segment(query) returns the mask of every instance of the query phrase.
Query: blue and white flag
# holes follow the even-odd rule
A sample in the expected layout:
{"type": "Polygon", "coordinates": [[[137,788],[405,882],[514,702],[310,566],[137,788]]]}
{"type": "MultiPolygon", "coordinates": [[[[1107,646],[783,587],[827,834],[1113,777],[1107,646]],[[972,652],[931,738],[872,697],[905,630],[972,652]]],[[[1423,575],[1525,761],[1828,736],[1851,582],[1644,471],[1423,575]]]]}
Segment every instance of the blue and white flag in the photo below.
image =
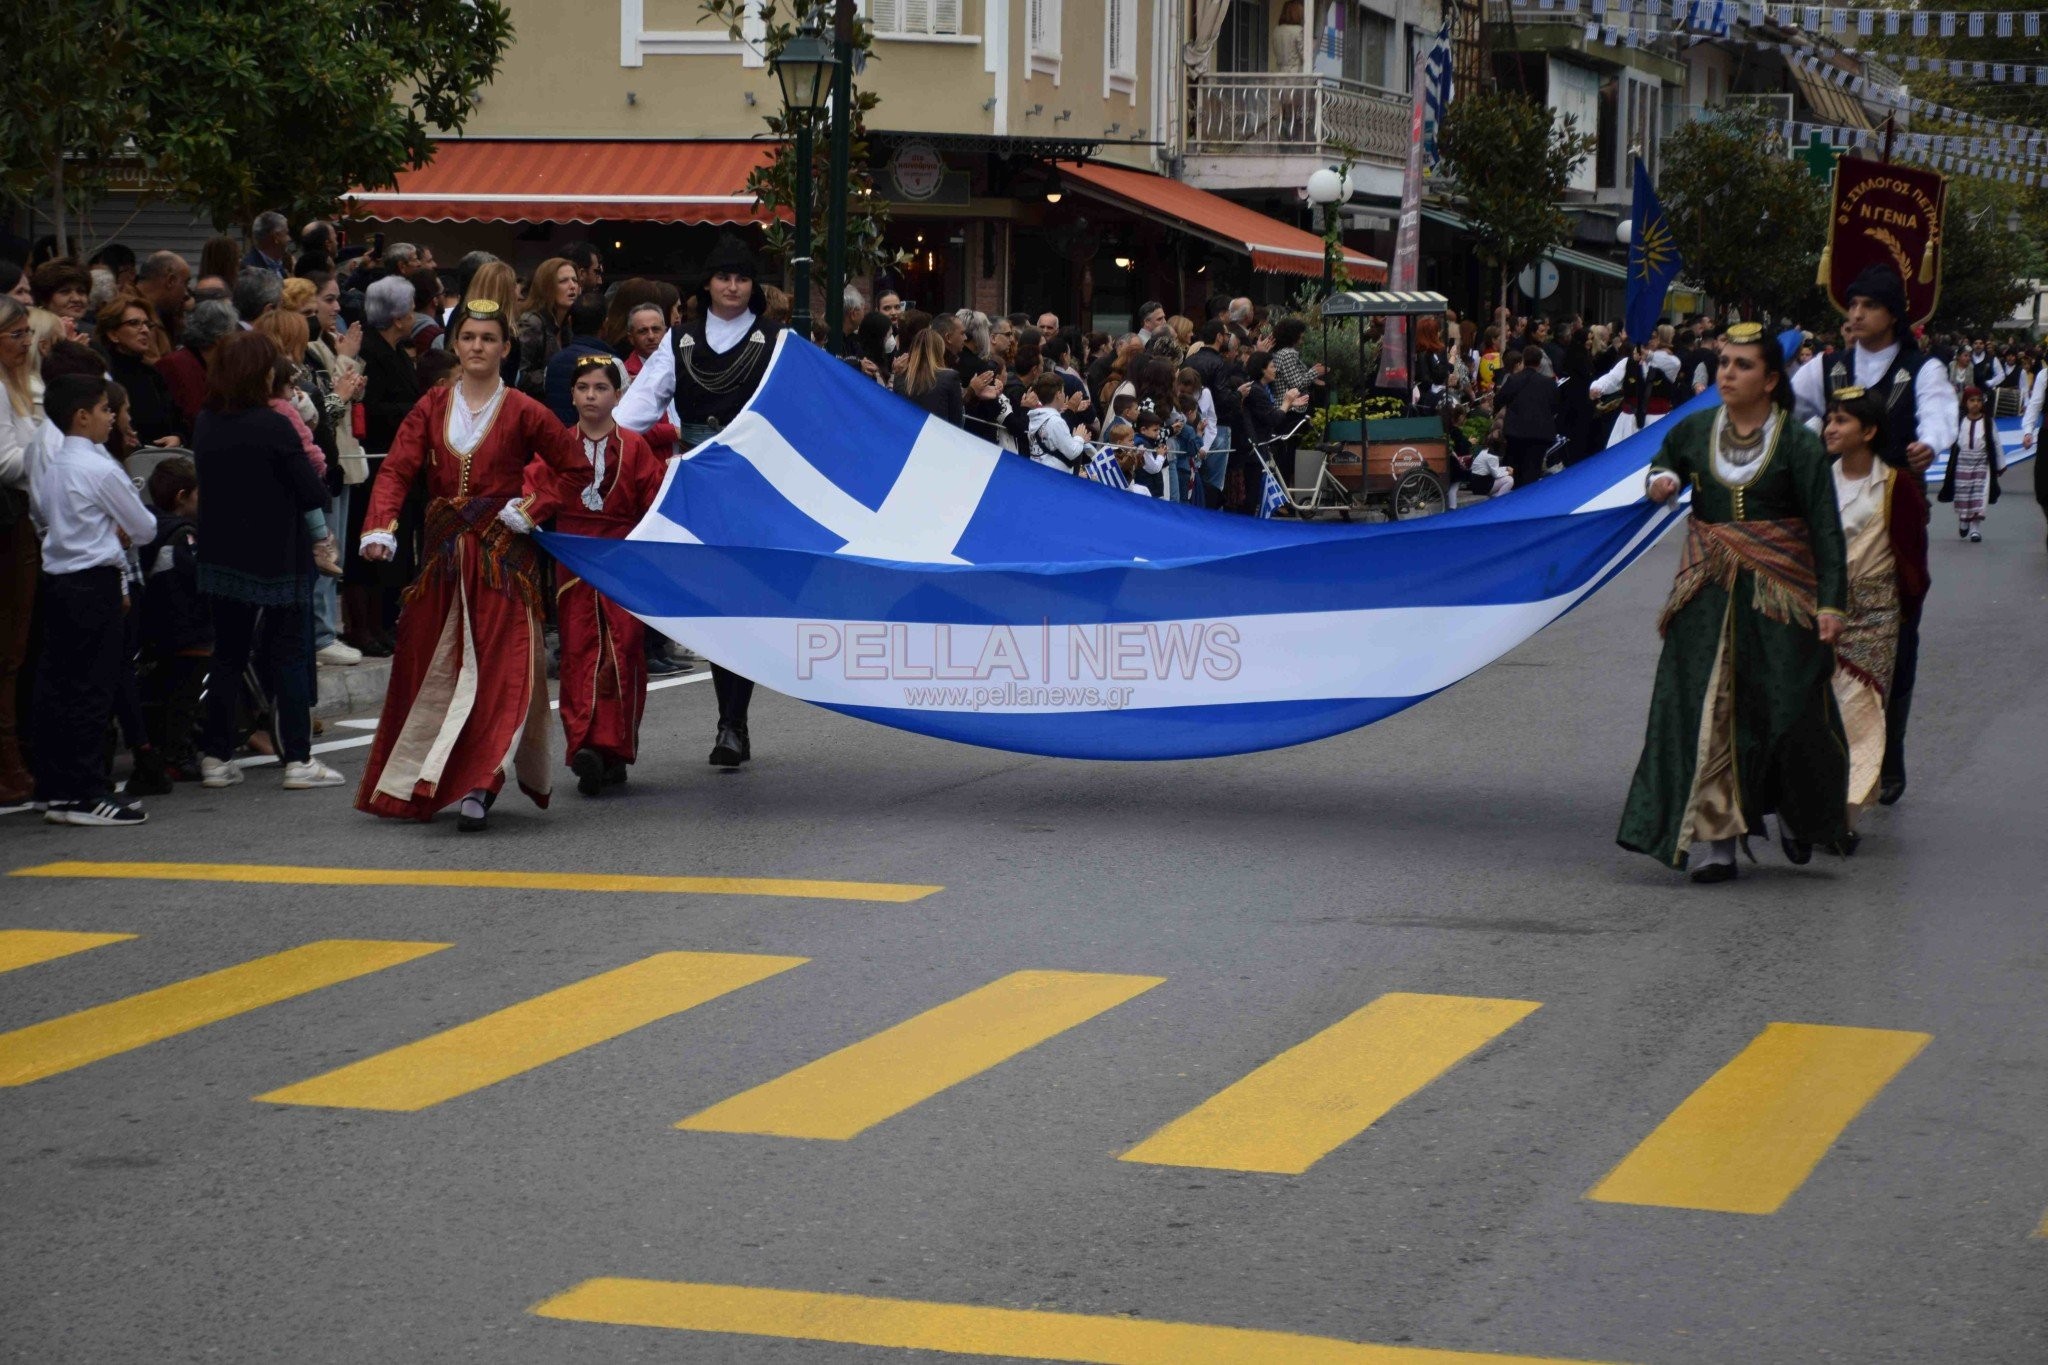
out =
{"type": "Polygon", "coordinates": [[[1324,25],[1316,40],[1312,66],[1317,74],[1334,78],[1343,77],[1345,35],[1342,11],[1347,7],[1337,2],[1326,5],[1324,25]]]}
{"type": "Polygon", "coordinates": [[[1728,8],[1724,0],[1690,0],[1684,26],[1693,33],[1726,37],[1730,32],[1728,8]]]}
{"type": "Polygon", "coordinates": [[[1289,506],[1286,494],[1275,477],[1269,470],[1262,474],[1262,489],[1258,515],[1262,519],[1270,519],[1289,506]]]}
{"type": "Polygon", "coordinates": [[[1083,476],[1113,489],[1127,491],[1129,484],[1113,452],[1099,444],[1090,447],[1089,463],[1083,467],[1083,476]]]}
{"type": "Polygon", "coordinates": [[[1117,496],[989,444],[893,395],[807,342],[784,333],[753,401],[714,438],[672,461],[656,506],[624,541],[547,534],[542,544],[571,570],[660,631],[762,685],[846,714],[932,736],[1029,753],[1123,759],[1174,759],[1264,750],[1334,735],[1396,713],[1488,665],[1575,606],[1640,555],[1681,513],[1643,499],[1644,470],[1663,436],[1662,424],[1539,483],[1469,509],[1413,521],[1361,526],[1224,515],[1160,499],[1117,496]]]}
{"type": "Polygon", "coordinates": [[[1424,127],[1425,152],[1428,164],[1433,169],[1438,163],[1437,136],[1454,95],[1454,72],[1449,20],[1447,16],[1429,52],[1425,68],[1424,127]]]}

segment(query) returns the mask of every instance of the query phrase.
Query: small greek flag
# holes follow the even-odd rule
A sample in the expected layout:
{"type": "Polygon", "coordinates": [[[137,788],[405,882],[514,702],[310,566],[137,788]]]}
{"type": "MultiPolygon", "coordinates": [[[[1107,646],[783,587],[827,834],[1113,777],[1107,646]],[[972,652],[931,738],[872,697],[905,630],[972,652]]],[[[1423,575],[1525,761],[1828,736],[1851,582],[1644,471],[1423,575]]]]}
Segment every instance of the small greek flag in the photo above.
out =
{"type": "Polygon", "coordinates": [[[1272,473],[1269,471],[1263,474],[1261,499],[1258,514],[1261,519],[1268,519],[1290,506],[1284,491],[1272,473]]]}
{"type": "Polygon", "coordinates": [[[1724,0],[1714,0],[1710,5],[1704,0],[1692,0],[1687,14],[1685,26],[1688,30],[1719,36],[1727,36],[1730,28],[1726,14],[1724,0]]]}
{"type": "Polygon", "coordinates": [[[1083,475],[1108,487],[1120,490],[1128,490],[1128,482],[1113,453],[1102,446],[1091,447],[1090,461],[1083,475]]]}

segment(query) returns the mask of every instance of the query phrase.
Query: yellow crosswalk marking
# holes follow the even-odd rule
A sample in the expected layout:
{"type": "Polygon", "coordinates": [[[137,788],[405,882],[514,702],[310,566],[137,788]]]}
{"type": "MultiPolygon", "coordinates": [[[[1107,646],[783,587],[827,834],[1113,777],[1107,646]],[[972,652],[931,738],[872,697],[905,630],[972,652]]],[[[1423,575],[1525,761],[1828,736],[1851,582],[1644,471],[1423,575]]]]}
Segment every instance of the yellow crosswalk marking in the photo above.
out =
{"type": "Polygon", "coordinates": [[[596,1278],[535,1305],[533,1314],[550,1319],[1041,1361],[1090,1362],[1094,1365],[1433,1365],[1575,1365],[1559,1358],[1362,1343],[1276,1331],[1039,1310],[1019,1310],[951,1303],[642,1279],[596,1278]]]}
{"type": "Polygon", "coordinates": [[[1800,1186],[1852,1120],[1932,1039],[1925,1033],[1774,1022],[1729,1063],[1695,1091],[1588,1194],[1592,1200],[1738,1213],[1774,1213],[1800,1186]]]}
{"type": "Polygon", "coordinates": [[[949,1088],[1160,984],[1165,978],[1063,971],[1016,972],[680,1121],[676,1126],[688,1130],[847,1140],[949,1088]]]}
{"type": "Polygon", "coordinates": [[[322,940],[0,1035],[0,1087],[23,1085],[271,1004],[415,959],[451,946],[445,943],[389,941],[322,940]]]}
{"type": "Polygon", "coordinates": [[[38,964],[108,944],[132,940],[137,935],[122,933],[98,933],[14,929],[0,931],[0,973],[38,964]]]}
{"type": "Polygon", "coordinates": [[[749,895],[905,903],[943,891],[943,886],[803,879],[574,873],[502,870],[378,869],[215,863],[63,861],[17,869],[7,875],[21,877],[132,879],[295,885],[443,887],[619,893],[749,895]]]}
{"type": "Polygon", "coordinates": [[[405,1112],[418,1111],[496,1083],[803,964],[805,958],[681,951],[661,953],[574,983],[424,1039],[256,1097],[266,1102],[405,1112]]]}
{"type": "Polygon", "coordinates": [[[1540,1007],[1538,1002],[1391,992],[1270,1061],[1122,1155],[1123,1161],[1299,1175],[1463,1059],[1540,1007]]]}

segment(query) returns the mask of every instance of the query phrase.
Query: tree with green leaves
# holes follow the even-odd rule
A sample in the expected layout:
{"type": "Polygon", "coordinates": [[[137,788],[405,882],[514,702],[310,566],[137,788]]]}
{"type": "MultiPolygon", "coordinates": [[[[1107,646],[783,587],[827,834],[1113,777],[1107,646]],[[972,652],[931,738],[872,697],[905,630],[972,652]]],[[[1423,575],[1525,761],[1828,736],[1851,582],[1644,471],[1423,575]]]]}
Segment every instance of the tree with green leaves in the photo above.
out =
{"type": "Polygon", "coordinates": [[[259,211],[277,208],[296,218],[327,214],[352,187],[389,188],[399,173],[432,160],[434,133],[460,131],[512,42],[511,16],[501,0],[299,0],[287,6],[264,0],[134,0],[137,70],[177,75],[148,81],[148,117],[135,131],[136,147],[170,191],[210,212],[216,225],[245,224],[259,211]]]}
{"type": "Polygon", "coordinates": [[[2038,275],[2040,254],[2023,228],[2016,232],[2007,220],[2020,209],[2021,195],[2013,188],[1965,177],[1950,178],[1942,246],[1942,289],[1929,327],[1937,331],[1987,332],[2007,318],[2031,292],[2024,280],[2038,275]]]}
{"type": "Polygon", "coordinates": [[[0,161],[7,190],[31,202],[47,194],[53,203],[53,227],[60,255],[72,251],[72,217],[105,190],[108,168],[119,159],[129,132],[143,123],[142,87],[134,80],[135,56],[128,0],[11,0],[0,7],[0,51],[7,54],[10,76],[0,88],[0,161]]]}
{"type": "Polygon", "coordinates": [[[1503,302],[1510,277],[1571,237],[1571,222],[1560,207],[1575,167],[1593,150],[1597,140],[1577,132],[1575,121],[1520,93],[1493,86],[1461,94],[1448,112],[1438,135],[1440,165],[1453,181],[1479,257],[1499,272],[1503,302]]]}
{"type": "Polygon", "coordinates": [[[1816,283],[1828,212],[1827,185],[1814,179],[1805,163],[1794,159],[1765,112],[1752,104],[1719,109],[1674,131],[1662,145],[1659,196],[1684,265],[1684,275],[1722,303],[1741,303],[1745,318],[1764,312],[1818,322],[1828,313],[1816,283]]]}
{"type": "MultiPolygon", "coordinates": [[[[865,61],[872,60],[873,30],[869,20],[856,18],[852,44],[855,55],[849,171],[844,185],[830,184],[828,143],[822,119],[815,131],[813,163],[809,169],[816,238],[813,245],[814,280],[823,281],[823,242],[826,207],[834,194],[844,197],[846,208],[846,275],[867,275],[895,259],[882,240],[888,217],[888,203],[874,193],[865,118],[877,107],[880,97],[858,85],[858,75],[865,61]]],[[[704,13],[725,25],[734,41],[749,41],[746,21],[758,22],[762,35],[757,41],[771,66],[802,25],[814,22],[824,34],[832,34],[835,0],[765,0],[756,11],[750,0],[701,0],[704,13]]],[[[778,148],[774,159],[751,173],[747,186],[765,212],[776,215],[765,232],[768,253],[787,262],[794,253],[794,227],[780,216],[794,208],[797,167],[794,123],[778,103],[763,119],[778,148]]]]}
{"type": "Polygon", "coordinates": [[[125,160],[138,167],[153,194],[189,201],[223,227],[246,224],[264,208],[299,217],[329,214],[353,186],[389,187],[400,173],[431,161],[435,133],[460,131],[512,41],[511,19],[503,0],[253,0],[18,0],[0,7],[0,49],[10,56],[10,79],[0,97],[0,156],[9,188],[32,202],[52,197],[60,250],[72,250],[67,215],[105,188],[107,168],[125,160]]]}

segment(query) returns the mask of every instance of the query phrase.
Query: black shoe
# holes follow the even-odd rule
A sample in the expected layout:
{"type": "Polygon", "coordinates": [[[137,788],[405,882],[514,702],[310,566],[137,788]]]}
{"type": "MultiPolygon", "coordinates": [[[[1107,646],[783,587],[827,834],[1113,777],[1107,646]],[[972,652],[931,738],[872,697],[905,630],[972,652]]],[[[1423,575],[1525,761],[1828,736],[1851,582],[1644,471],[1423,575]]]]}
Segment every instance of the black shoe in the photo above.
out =
{"type": "Polygon", "coordinates": [[[1903,777],[1882,779],[1878,799],[1880,805],[1888,807],[1897,804],[1902,797],[1906,788],[1906,781],[1903,777]]]}
{"type": "Polygon", "coordinates": [[[134,755],[134,767],[124,789],[126,794],[132,796],[166,795],[173,791],[173,784],[168,768],[157,750],[152,747],[137,750],[134,755]]]}
{"type": "Polygon", "coordinates": [[[650,677],[665,677],[681,675],[691,671],[691,666],[674,660],[665,655],[649,654],[646,658],[646,671],[650,677]]]}
{"type": "Polygon", "coordinates": [[[56,801],[49,802],[44,814],[46,823],[83,826],[116,827],[138,825],[146,822],[147,816],[140,806],[126,803],[110,796],[92,800],[56,801]]]}
{"type": "Polygon", "coordinates": [[[1811,862],[1814,847],[1810,842],[1797,839],[1784,830],[1781,824],[1781,829],[1779,842],[1785,855],[1791,863],[1797,866],[1804,866],[1811,862]]]}
{"type": "Polygon", "coordinates": [[[462,811],[458,804],[458,820],[457,827],[460,832],[481,832],[487,829],[488,814],[495,802],[496,793],[488,791],[480,801],[485,814],[477,816],[472,816],[462,811]]]}
{"type": "Polygon", "coordinates": [[[1833,848],[1838,856],[1845,858],[1853,857],[1859,848],[1863,838],[1859,833],[1851,831],[1833,848]]]}
{"type": "Polygon", "coordinates": [[[603,779],[606,786],[614,786],[623,785],[627,782],[628,772],[626,763],[615,760],[607,760],[604,768],[603,779]]]}
{"type": "Polygon", "coordinates": [[[1716,862],[1699,867],[1690,872],[1690,879],[1696,884],[1715,884],[1735,880],[1739,874],[1736,864],[1732,862],[1716,862]]]}
{"type": "Polygon", "coordinates": [[[591,748],[581,748],[572,757],[570,766],[578,778],[578,790],[583,796],[590,797],[600,794],[606,782],[606,766],[603,757],[591,748]]]}
{"type": "Polygon", "coordinates": [[[750,746],[746,735],[726,725],[721,725],[718,730],[716,742],[708,760],[712,765],[727,768],[735,768],[750,759],[750,746]]]}

